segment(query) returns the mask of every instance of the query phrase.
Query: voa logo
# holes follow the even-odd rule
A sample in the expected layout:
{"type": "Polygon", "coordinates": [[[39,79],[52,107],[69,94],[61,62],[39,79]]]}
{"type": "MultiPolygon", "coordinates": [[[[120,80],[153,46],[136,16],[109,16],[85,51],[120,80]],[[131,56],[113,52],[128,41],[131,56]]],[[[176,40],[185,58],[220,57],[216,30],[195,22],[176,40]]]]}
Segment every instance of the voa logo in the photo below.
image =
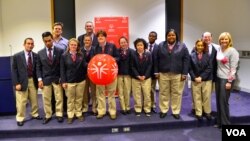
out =
{"type": "Polygon", "coordinates": [[[228,136],[246,136],[246,133],[244,129],[226,129],[226,132],[228,136]]]}

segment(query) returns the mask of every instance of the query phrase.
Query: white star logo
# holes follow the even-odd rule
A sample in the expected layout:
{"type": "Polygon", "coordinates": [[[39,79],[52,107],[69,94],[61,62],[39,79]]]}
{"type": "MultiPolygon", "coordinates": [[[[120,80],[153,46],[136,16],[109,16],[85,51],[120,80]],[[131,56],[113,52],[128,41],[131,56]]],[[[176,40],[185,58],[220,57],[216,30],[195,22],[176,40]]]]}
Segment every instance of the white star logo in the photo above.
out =
{"type": "Polygon", "coordinates": [[[110,69],[106,68],[104,68],[108,65],[106,64],[102,64],[102,62],[97,62],[97,66],[96,64],[92,64],[92,67],[89,69],[94,71],[91,73],[94,74],[96,73],[97,75],[97,79],[102,79],[103,75],[103,74],[107,74],[106,70],[107,71],[110,69]]]}

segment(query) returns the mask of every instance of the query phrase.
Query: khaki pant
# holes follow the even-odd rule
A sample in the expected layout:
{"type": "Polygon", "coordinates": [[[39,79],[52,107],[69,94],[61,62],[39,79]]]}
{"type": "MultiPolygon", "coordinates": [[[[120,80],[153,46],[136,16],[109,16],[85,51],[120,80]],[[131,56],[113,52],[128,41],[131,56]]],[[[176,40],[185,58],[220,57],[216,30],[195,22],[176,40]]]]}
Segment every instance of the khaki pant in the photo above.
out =
{"type": "Polygon", "coordinates": [[[43,104],[45,115],[46,118],[51,118],[52,114],[52,107],[51,102],[52,94],[52,90],[54,90],[55,99],[56,101],[55,105],[56,111],[56,116],[61,117],[63,116],[63,90],[61,84],[57,84],[53,83],[51,85],[45,86],[44,86],[42,90],[43,104]]]}
{"type": "Polygon", "coordinates": [[[131,85],[132,81],[131,76],[127,75],[118,75],[118,81],[117,83],[118,87],[117,85],[118,90],[119,98],[121,109],[121,110],[126,111],[130,110],[130,103],[131,89],[131,85]]]}
{"type": "Polygon", "coordinates": [[[151,108],[156,108],[156,89],[157,79],[152,79],[151,86],[151,93],[150,91],[151,95],[151,108]]]}
{"type": "Polygon", "coordinates": [[[171,105],[172,113],[175,114],[180,114],[182,99],[182,94],[184,89],[185,83],[185,81],[181,81],[181,74],[167,73],[159,73],[159,90],[160,88],[159,95],[159,107],[161,112],[163,113],[167,113],[169,109],[169,105],[171,101],[171,105]]]}
{"type": "Polygon", "coordinates": [[[117,79],[115,79],[111,84],[107,85],[96,85],[96,89],[97,105],[97,109],[98,115],[105,115],[106,113],[106,96],[105,92],[107,91],[108,101],[109,110],[108,110],[110,115],[116,115],[116,103],[115,96],[117,85],[117,79]]]}
{"type": "Polygon", "coordinates": [[[198,116],[202,116],[203,109],[206,114],[210,114],[211,112],[211,101],[212,85],[212,81],[203,81],[200,83],[199,83],[192,81],[191,85],[192,89],[192,95],[194,104],[195,114],[198,116]]]}
{"type": "MultiPolygon", "coordinates": [[[[214,91],[215,93],[215,82],[212,82],[211,92],[211,96],[214,91]]],[[[192,109],[195,109],[194,104],[194,100],[193,102],[194,99],[192,95],[192,109]]],[[[204,109],[203,110],[204,112],[204,109]]]]}
{"type": "Polygon", "coordinates": [[[150,113],[151,111],[151,101],[150,97],[151,83],[151,78],[149,78],[145,80],[141,81],[142,80],[134,79],[133,77],[132,82],[132,91],[134,99],[134,106],[135,112],[140,113],[142,112],[142,106],[145,113],[150,113]],[[143,98],[142,96],[143,94],[143,98]],[[143,105],[142,103],[143,101],[143,105]]]}
{"type": "Polygon", "coordinates": [[[85,85],[85,79],[84,81],[77,83],[67,83],[67,89],[66,87],[65,91],[67,98],[67,112],[68,118],[73,118],[74,116],[78,117],[82,116],[82,106],[83,96],[85,85]]]}
{"type": "Polygon", "coordinates": [[[28,87],[26,91],[16,91],[16,108],[17,110],[16,119],[19,123],[20,122],[24,121],[26,112],[26,106],[29,99],[31,106],[31,113],[30,113],[32,117],[37,117],[39,115],[38,110],[38,101],[37,90],[34,84],[33,78],[29,78],[28,81],[28,87]]]}
{"type": "Polygon", "coordinates": [[[96,92],[96,85],[87,77],[86,76],[86,80],[85,87],[83,97],[83,105],[82,112],[87,112],[88,110],[88,106],[90,98],[91,98],[92,110],[92,112],[96,113],[97,111],[97,107],[96,92]]]}

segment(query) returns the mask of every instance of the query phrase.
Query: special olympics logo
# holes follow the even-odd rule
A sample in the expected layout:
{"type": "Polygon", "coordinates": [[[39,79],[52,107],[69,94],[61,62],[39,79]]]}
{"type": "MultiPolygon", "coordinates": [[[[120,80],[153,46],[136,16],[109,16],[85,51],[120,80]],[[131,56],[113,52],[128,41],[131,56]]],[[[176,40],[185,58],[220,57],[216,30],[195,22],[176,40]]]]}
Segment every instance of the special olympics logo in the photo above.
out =
{"type": "Polygon", "coordinates": [[[92,72],[91,74],[96,74],[98,79],[102,79],[103,74],[107,74],[107,70],[108,70],[110,69],[106,68],[107,64],[103,64],[102,62],[97,62],[97,64],[92,64],[92,68],[89,69],[93,71],[92,72]]]}
{"type": "Polygon", "coordinates": [[[99,54],[95,56],[90,60],[90,61],[88,65],[88,75],[89,77],[95,84],[104,85],[108,84],[112,82],[116,79],[118,72],[118,68],[117,64],[115,60],[112,56],[105,54],[99,54]]]}

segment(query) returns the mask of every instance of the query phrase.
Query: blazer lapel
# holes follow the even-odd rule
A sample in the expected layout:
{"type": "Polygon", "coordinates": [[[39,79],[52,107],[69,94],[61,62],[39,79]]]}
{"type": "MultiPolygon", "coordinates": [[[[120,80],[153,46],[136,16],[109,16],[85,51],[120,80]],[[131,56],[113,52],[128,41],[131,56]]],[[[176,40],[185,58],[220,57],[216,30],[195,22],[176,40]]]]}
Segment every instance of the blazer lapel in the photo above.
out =
{"type": "Polygon", "coordinates": [[[21,56],[22,61],[24,66],[27,67],[27,62],[25,57],[25,53],[24,50],[21,56]]]}
{"type": "Polygon", "coordinates": [[[38,59],[36,58],[37,56],[36,57],[34,52],[32,52],[32,58],[33,70],[35,69],[36,62],[34,62],[38,59]]]}
{"type": "Polygon", "coordinates": [[[52,62],[53,65],[56,59],[56,54],[57,52],[55,47],[54,46],[53,52],[52,59],[53,57],[52,62]]]}

